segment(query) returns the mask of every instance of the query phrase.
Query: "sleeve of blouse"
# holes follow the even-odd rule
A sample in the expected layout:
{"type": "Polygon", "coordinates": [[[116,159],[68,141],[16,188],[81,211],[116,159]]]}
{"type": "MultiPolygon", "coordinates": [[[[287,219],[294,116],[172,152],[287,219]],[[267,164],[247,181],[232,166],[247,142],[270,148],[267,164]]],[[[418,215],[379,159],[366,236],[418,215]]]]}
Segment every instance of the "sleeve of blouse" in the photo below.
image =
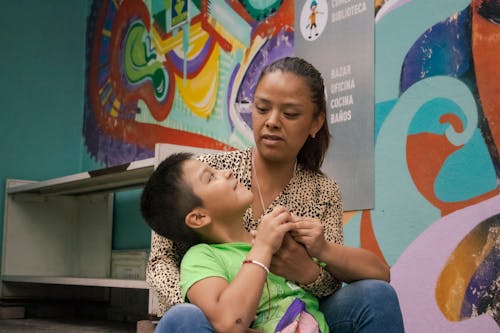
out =
{"type": "Polygon", "coordinates": [[[179,253],[183,251],[170,240],[152,232],[151,247],[150,255],[147,267],[146,276],[147,283],[155,290],[158,297],[159,308],[157,316],[160,316],[173,305],[184,302],[181,296],[179,281],[179,268],[181,257],[179,253]]]}
{"type": "MultiPolygon", "coordinates": [[[[323,204],[326,206],[320,219],[324,226],[325,240],[339,244],[343,244],[343,205],[339,188],[335,182],[331,188],[332,193],[323,204]]],[[[325,268],[320,266],[320,274],[316,280],[309,284],[300,284],[302,288],[318,297],[322,297],[330,295],[341,287],[341,282],[330,274],[325,268]]]]}

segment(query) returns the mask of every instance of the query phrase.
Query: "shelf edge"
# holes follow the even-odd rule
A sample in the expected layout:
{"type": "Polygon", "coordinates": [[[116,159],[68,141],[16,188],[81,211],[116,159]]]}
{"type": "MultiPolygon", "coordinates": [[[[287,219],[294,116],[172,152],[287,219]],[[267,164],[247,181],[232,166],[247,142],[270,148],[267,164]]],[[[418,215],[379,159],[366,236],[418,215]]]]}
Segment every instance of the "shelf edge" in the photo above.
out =
{"type": "Polygon", "coordinates": [[[92,278],[70,277],[33,276],[21,275],[3,275],[1,278],[2,282],[30,283],[51,284],[82,286],[107,287],[119,288],[142,289],[150,289],[145,280],[129,280],[123,279],[101,278],[92,278]]]}

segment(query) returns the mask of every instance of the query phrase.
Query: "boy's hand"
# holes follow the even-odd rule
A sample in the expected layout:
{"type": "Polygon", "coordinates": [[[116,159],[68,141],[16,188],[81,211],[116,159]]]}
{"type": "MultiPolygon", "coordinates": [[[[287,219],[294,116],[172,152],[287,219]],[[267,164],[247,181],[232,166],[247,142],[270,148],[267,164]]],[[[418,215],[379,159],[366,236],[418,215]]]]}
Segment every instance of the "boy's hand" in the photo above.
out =
{"type": "Polygon", "coordinates": [[[292,223],[286,223],[292,220],[292,216],[286,208],[278,206],[271,212],[263,216],[256,233],[253,233],[254,237],[253,242],[254,246],[261,245],[268,247],[273,255],[280,248],[285,234],[294,227],[292,223]]]}

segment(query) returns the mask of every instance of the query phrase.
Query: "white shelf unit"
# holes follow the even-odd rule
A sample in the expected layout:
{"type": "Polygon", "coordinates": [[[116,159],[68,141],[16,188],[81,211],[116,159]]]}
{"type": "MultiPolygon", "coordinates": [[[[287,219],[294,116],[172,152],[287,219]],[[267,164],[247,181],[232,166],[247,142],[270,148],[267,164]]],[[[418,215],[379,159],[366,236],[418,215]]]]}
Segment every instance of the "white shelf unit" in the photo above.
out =
{"type": "MultiPolygon", "coordinates": [[[[37,182],[23,180],[7,179],[6,186],[4,220],[0,298],[21,298],[45,296],[61,286],[84,286],[143,289],[148,290],[148,286],[144,280],[110,279],[113,214],[113,200],[114,192],[143,186],[154,169],[155,157],[124,165],[37,182]],[[32,286],[36,285],[46,285],[45,293],[32,286]]],[[[149,313],[154,313],[154,304],[150,293],[149,313]]]]}
{"type": "MultiPolygon", "coordinates": [[[[38,297],[52,294],[54,289],[65,294],[64,286],[82,286],[141,289],[149,289],[144,280],[126,280],[110,278],[113,214],[113,195],[115,191],[142,187],[148,179],[157,164],[172,152],[187,151],[196,154],[221,151],[168,144],[157,144],[155,148],[155,157],[133,162],[129,164],[42,181],[32,181],[8,179],[6,185],[0,294],[0,298],[13,298],[38,297]],[[47,288],[35,288],[31,285],[41,285],[47,288]]],[[[149,291],[149,314],[157,313],[157,301],[153,292],[149,291]]]]}

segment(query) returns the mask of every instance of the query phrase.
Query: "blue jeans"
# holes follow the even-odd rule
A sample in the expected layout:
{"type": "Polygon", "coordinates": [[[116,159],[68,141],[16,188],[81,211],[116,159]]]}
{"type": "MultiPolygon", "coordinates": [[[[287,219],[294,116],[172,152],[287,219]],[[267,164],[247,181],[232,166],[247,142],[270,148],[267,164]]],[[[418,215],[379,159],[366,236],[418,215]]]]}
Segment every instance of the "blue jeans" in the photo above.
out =
{"type": "MultiPolygon", "coordinates": [[[[396,294],[391,285],[383,281],[373,280],[363,280],[346,285],[332,295],[320,300],[320,309],[324,314],[331,331],[335,333],[352,332],[380,332],[389,333],[404,332],[403,321],[398,299],[396,294]]],[[[166,312],[157,325],[155,333],[182,333],[186,332],[209,333],[215,332],[203,312],[194,305],[186,303],[176,305],[166,312]]]]}

